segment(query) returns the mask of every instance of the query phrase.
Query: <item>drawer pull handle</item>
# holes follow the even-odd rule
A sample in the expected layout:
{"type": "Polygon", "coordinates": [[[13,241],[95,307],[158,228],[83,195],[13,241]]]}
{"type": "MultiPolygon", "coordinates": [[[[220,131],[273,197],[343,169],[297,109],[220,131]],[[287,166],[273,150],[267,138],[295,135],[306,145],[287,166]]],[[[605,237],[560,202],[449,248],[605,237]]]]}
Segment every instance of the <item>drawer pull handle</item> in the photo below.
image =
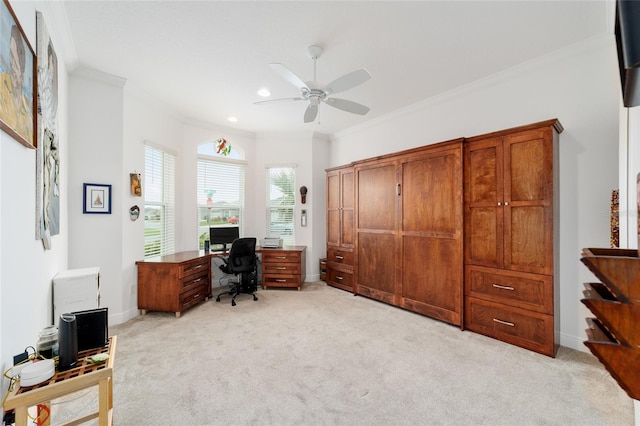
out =
{"type": "Polygon", "coordinates": [[[493,286],[495,288],[512,291],[516,290],[514,288],[514,287],[509,286],[505,286],[494,283],[493,286]]]}
{"type": "Polygon", "coordinates": [[[274,256],[275,258],[280,259],[285,259],[288,257],[286,256],[274,256]]]}
{"type": "Polygon", "coordinates": [[[286,283],[286,280],[282,279],[277,279],[274,281],[282,283],[286,283]]]}
{"type": "Polygon", "coordinates": [[[493,321],[503,325],[507,325],[508,326],[513,327],[516,325],[513,323],[505,321],[495,318],[493,318],[493,321]]]}
{"type": "Polygon", "coordinates": [[[285,270],[288,268],[284,267],[277,267],[274,269],[281,270],[285,270]]]}
{"type": "Polygon", "coordinates": [[[338,260],[342,260],[345,258],[342,256],[337,255],[334,257],[338,260]]]}
{"type": "Polygon", "coordinates": [[[200,294],[199,293],[195,295],[194,294],[193,299],[199,298],[197,297],[200,297],[200,294]]]}
{"type": "Polygon", "coordinates": [[[336,276],[336,280],[340,280],[339,281],[343,280],[343,277],[341,276],[336,276]]]}

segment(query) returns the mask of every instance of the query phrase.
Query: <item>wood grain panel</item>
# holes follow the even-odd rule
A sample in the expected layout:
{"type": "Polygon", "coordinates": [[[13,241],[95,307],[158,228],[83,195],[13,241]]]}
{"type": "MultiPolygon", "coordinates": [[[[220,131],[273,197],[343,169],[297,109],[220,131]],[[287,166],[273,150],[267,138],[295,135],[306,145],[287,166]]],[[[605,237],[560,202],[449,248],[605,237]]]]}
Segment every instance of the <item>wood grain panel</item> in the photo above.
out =
{"type": "Polygon", "coordinates": [[[547,258],[545,250],[547,249],[547,233],[540,231],[545,229],[545,208],[542,206],[532,206],[530,207],[511,207],[505,208],[509,219],[510,228],[507,234],[508,239],[505,252],[509,255],[506,266],[511,269],[523,269],[534,272],[543,272],[546,266],[547,258]]]}
{"type": "Polygon", "coordinates": [[[396,263],[395,259],[397,250],[395,246],[395,237],[393,234],[371,233],[359,232],[357,245],[358,249],[357,255],[359,267],[357,269],[357,284],[370,288],[379,290],[393,294],[395,291],[395,279],[396,263]]]}
{"type": "Polygon", "coordinates": [[[402,297],[441,308],[445,310],[459,312],[460,306],[461,288],[460,284],[462,280],[461,256],[458,242],[454,239],[427,237],[405,237],[403,239],[403,249],[402,268],[403,272],[402,285],[402,297]]]}
{"type": "Polygon", "coordinates": [[[450,154],[417,160],[413,160],[403,164],[402,179],[402,215],[403,219],[402,230],[406,232],[429,232],[453,235],[460,232],[459,216],[461,195],[460,180],[456,178],[459,173],[460,155],[450,154]]]}
{"type": "Polygon", "coordinates": [[[358,171],[358,192],[357,196],[358,206],[358,228],[369,230],[390,230],[395,229],[396,219],[396,187],[397,183],[396,172],[396,167],[393,163],[372,168],[362,169],[358,171]]]}

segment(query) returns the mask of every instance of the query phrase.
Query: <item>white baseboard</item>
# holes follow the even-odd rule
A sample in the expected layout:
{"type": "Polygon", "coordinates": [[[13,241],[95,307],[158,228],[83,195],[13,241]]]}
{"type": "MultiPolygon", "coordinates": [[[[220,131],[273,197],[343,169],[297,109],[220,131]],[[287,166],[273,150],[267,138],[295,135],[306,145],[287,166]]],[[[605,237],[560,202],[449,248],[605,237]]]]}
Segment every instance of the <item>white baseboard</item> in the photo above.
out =
{"type": "Polygon", "coordinates": [[[580,338],[562,333],[560,333],[560,345],[583,352],[589,352],[588,348],[584,345],[584,341],[580,338]]]}

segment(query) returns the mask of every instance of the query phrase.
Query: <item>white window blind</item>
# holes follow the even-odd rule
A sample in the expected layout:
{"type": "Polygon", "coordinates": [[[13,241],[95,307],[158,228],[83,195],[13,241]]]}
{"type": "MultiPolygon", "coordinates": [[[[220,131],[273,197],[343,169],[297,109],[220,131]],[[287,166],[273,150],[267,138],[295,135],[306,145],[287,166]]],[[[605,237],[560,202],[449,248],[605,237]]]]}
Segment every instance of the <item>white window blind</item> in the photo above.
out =
{"type": "Polygon", "coordinates": [[[159,149],[145,144],[145,173],[143,177],[143,193],[145,205],[144,212],[145,235],[144,242],[144,258],[175,253],[175,156],[159,149]]]}
{"type": "Polygon", "coordinates": [[[245,162],[236,160],[199,157],[197,165],[197,191],[199,249],[203,249],[204,241],[209,239],[209,228],[217,226],[239,226],[239,236],[244,236],[245,167],[245,162]]]}
{"type": "Polygon", "coordinates": [[[267,205],[266,218],[267,230],[269,235],[279,234],[283,240],[284,244],[291,245],[295,244],[295,225],[294,221],[295,197],[295,168],[288,166],[280,166],[276,167],[268,167],[266,171],[266,207],[267,205]]]}

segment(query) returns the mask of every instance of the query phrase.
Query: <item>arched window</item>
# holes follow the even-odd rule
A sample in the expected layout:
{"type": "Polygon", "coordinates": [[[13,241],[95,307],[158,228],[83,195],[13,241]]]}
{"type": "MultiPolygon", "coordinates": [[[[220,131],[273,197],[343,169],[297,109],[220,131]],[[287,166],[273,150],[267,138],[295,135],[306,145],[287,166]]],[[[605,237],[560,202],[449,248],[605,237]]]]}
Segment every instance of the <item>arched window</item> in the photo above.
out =
{"type": "Polygon", "coordinates": [[[239,226],[239,235],[244,237],[244,221],[245,175],[246,161],[244,161],[244,152],[230,144],[225,138],[203,143],[198,146],[197,175],[197,191],[199,248],[203,249],[205,240],[209,239],[209,227],[232,226],[239,226]]]}

